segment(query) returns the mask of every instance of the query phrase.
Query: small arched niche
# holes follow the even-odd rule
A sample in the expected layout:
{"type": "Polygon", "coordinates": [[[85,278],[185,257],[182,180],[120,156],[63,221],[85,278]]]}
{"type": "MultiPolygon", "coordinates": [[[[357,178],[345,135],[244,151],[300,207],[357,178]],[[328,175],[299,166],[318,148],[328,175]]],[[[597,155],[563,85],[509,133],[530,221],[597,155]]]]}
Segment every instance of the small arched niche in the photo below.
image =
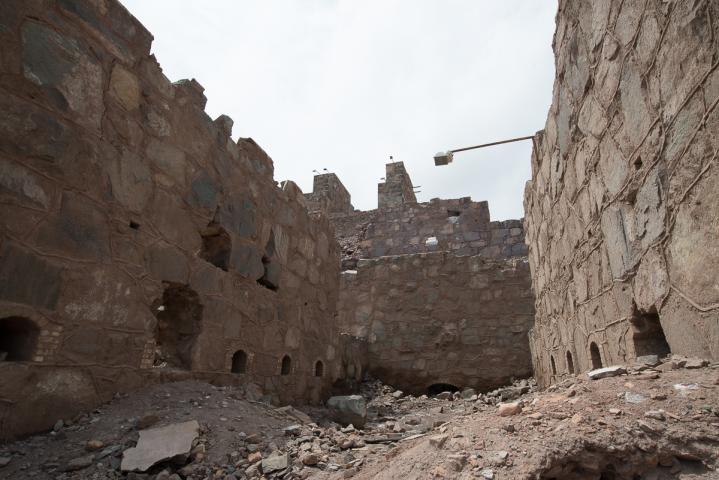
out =
{"type": "Polygon", "coordinates": [[[593,369],[597,369],[602,368],[602,361],[600,351],[596,343],[591,341],[590,346],[590,356],[593,369]]]}
{"type": "Polygon", "coordinates": [[[322,361],[321,360],[317,360],[315,364],[314,371],[314,376],[317,377],[322,377],[324,373],[324,366],[322,361]]]}
{"type": "Polygon", "coordinates": [[[27,361],[32,361],[36,351],[40,330],[36,324],[31,320],[25,317],[17,316],[12,316],[0,319],[0,361],[18,362],[27,361]]]}
{"type": "Polygon", "coordinates": [[[289,355],[285,355],[282,359],[281,366],[281,370],[280,374],[283,376],[289,375],[291,373],[292,363],[291,359],[289,355]]]}
{"type": "Polygon", "coordinates": [[[569,374],[573,374],[575,373],[574,369],[573,358],[571,352],[567,351],[566,354],[567,369],[569,374]]]}
{"type": "Polygon", "coordinates": [[[233,355],[232,360],[231,373],[241,374],[246,373],[247,369],[247,353],[243,350],[237,350],[233,355]]]}
{"type": "Polygon", "coordinates": [[[555,376],[556,376],[557,373],[555,360],[553,356],[554,355],[550,355],[550,360],[552,375],[555,376]]]}

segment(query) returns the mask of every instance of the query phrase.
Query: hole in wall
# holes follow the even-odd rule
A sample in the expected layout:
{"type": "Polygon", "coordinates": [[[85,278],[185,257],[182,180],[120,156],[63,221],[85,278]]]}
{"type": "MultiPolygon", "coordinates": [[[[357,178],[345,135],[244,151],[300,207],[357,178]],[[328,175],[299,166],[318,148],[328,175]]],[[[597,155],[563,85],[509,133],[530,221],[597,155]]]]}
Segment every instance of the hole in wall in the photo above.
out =
{"type": "Polygon", "coordinates": [[[554,377],[557,373],[555,360],[553,356],[554,355],[550,355],[550,361],[552,373],[552,374],[554,377]]]}
{"type": "Polygon", "coordinates": [[[279,287],[280,266],[275,257],[276,253],[274,239],[274,232],[271,230],[269,239],[265,249],[265,252],[262,258],[262,262],[264,269],[263,276],[257,280],[257,283],[273,291],[277,291],[279,287]]]}
{"type": "Polygon", "coordinates": [[[242,373],[246,373],[247,369],[247,354],[243,350],[239,350],[233,354],[232,361],[231,372],[240,374],[242,373]]]}
{"type": "Polygon", "coordinates": [[[322,361],[318,360],[315,364],[314,372],[314,376],[317,377],[322,377],[324,373],[324,366],[322,361]]]}
{"type": "Polygon", "coordinates": [[[458,387],[452,384],[444,383],[437,383],[430,385],[427,389],[427,395],[432,396],[437,395],[444,392],[455,392],[460,391],[458,387]]]}
{"type": "Polygon", "coordinates": [[[281,367],[281,375],[285,376],[290,374],[291,372],[291,358],[287,355],[286,355],[282,358],[281,367]]]}
{"type": "Polygon", "coordinates": [[[595,342],[591,342],[590,347],[590,356],[593,370],[594,369],[602,368],[602,364],[601,355],[598,347],[595,342]]]}
{"type": "Polygon", "coordinates": [[[40,330],[34,322],[27,318],[18,316],[12,316],[0,319],[0,361],[18,362],[21,361],[31,361],[35,353],[40,332],[40,330]]]}
{"type": "Polygon", "coordinates": [[[192,365],[192,350],[201,328],[203,307],[196,292],[185,285],[172,283],[166,283],[166,287],[163,293],[161,304],[154,309],[157,319],[155,362],[155,366],[167,366],[189,370],[192,365]]]}
{"type": "Polygon", "coordinates": [[[447,216],[450,217],[458,217],[461,215],[461,211],[448,209],[447,212],[447,216]]]}
{"type": "Polygon", "coordinates": [[[566,354],[566,358],[568,373],[573,374],[575,373],[573,361],[573,358],[571,352],[567,351],[566,354]]]}
{"type": "Polygon", "coordinates": [[[636,170],[638,170],[642,167],[643,163],[641,156],[637,156],[633,163],[634,166],[636,170]]]}
{"type": "Polygon", "coordinates": [[[228,270],[232,247],[232,243],[231,238],[227,231],[220,225],[212,220],[208,225],[201,233],[202,241],[202,249],[199,256],[206,261],[227,272],[228,270]]]}
{"type": "Polygon", "coordinates": [[[134,221],[130,221],[129,223],[129,227],[134,230],[139,230],[140,226],[140,224],[134,221]]]}
{"type": "Polygon", "coordinates": [[[661,358],[671,353],[671,351],[665,336],[658,314],[655,309],[649,312],[644,312],[638,311],[635,305],[632,318],[629,320],[632,327],[634,344],[636,356],[653,355],[657,355],[661,358]]]}

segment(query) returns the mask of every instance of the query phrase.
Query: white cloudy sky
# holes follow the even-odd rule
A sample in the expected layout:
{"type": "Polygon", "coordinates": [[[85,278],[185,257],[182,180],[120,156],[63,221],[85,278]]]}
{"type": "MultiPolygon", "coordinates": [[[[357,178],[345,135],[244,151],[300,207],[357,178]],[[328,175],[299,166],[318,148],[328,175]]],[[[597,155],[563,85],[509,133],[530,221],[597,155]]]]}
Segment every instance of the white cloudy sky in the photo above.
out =
{"type": "Polygon", "coordinates": [[[169,79],[195,78],[205,87],[208,114],[214,118],[223,113],[234,118],[233,137],[253,137],[274,159],[276,180],[293,179],[305,192],[312,191],[312,169],[336,172],[350,192],[356,209],[375,209],[377,188],[389,155],[404,162],[415,184],[421,186],[417,199],[471,197],[475,200],[488,200],[493,220],[521,217],[523,185],[530,175],[530,141],[458,154],[450,167],[434,167],[432,157],[438,151],[531,134],[543,127],[551,99],[554,65],[551,47],[557,0],[209,0],[120,0],[155,35],[153,50],[169,79]]]}

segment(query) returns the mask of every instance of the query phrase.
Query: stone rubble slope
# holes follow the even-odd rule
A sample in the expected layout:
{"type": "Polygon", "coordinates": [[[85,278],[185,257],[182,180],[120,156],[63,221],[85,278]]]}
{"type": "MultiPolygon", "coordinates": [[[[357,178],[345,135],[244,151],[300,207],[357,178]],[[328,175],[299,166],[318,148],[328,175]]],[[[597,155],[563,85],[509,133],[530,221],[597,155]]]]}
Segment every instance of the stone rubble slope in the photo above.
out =
{"type": "Polygon", "coordinates": [[[719,448],[719,364],[696,367],[697,361],[675,357],[653,367],[643,364],[624,367],[628,373],[592,381],[586,374],[571,376],[543,392],[536,391],[532,380],[523,380],[486,394],[467,390],[414,397],[375,381],[365,381],[360,392],[366,403],[365,429],[333,422],[333,411],[318,407],[278,407],[248,399],[242,388],[222,387],[191,381],[149,387],[75,418],[59,420],[51,432],[0,446],[0,477],[66,480],[104,479],[187,480],[225,480],[261,478],[303,479],[378,478],[590,479],[615,478],[715,478],[719,448]],[[187,455],[160,463],[144,472],[121,472],[122,453],[137,447],[140,432],[195,421],[199,424],[198,435],[187,455]],[[510,404],[509,413],[500,415],[510,404]]]}

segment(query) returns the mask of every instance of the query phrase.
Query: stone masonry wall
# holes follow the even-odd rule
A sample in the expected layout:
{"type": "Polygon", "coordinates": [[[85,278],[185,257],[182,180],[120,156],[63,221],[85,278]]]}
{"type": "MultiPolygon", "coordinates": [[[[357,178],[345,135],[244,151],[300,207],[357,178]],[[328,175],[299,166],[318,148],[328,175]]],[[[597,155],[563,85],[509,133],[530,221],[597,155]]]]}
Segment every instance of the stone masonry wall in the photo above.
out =
{"type": "Polygon", "coordinates": [[[351,203],[351,196],[337,176],[333,173],[327,173],[314,176],[313,182],[313,192],[304,195],[307,202],[308,209],[312,212],[323,212],[328,215],[335,214],[347,214],[353,212],[354,208],[351,203]]]}
{"type": "Polygon", "coordinates": [[[368,340],[369,373],[402,390],[423,394],[434,384],[445,384],[487,390],[506,384],[510,379],[531,376],[532,368],[527,333],[533,322],[533,304],[528,265],[525,259],[517,258],[510,261],[473,256],[459,257],[450,252],[437,252],[359,260],[358,270],[342,272],[339,323],[340,330],[368,340]]]}
{"type": "Polygon", "coordinates": [[[404,166],[403,162],[393,162],[386,165],[386,172],[385,181],[378,185],[378,208],[382,209],[409,203],[416,203],[416,199],[412,182],[404,166]]]}
{"type": "Polygon", "coordinates": [[[719,3],[710,1],[661,1],[631,2],[616,0],[597,2],[561,0],[555,37],[556,75],[553,101],[544,131],[536,134],[531,179],[525,190],[525,224],[537,313],[532,338],[535,373],[544,386],[570,371],[583,371],[597,366],[628,362],[639,355],[677,353],[719,360],[719,172],[716,158],[719,147],[719,3]]]}
{"type": "MultiPolygon", "coordinates": [[[[391,205],[383,204],[380,193],[380,208],[369,211],[330,215],[343,254],[338,323],[341,332],[367,341],[368,371],[382,380],[407,391],[425,394],[432,385],[443,384],[487,390],[503,384],[512,378],[531,375],[531,355],[527,335],[533,320],[533,301],[521,220],[491,222],[487,202],[474,202],[469,198],[446,200],[434,199],[427,203],[417,203],[413,197],[406,202],[399,193],[391,205]]],[[[409,176],[401,162],[388,164],[388,175],[399,172],[402,182],[411,187],[409,176]]]]}
{"type": "Polygon", "coordinates": [[[339,338],[334,321],[338,294],[339,252],[327,219],[308,215],[301,191],[291,182],[276,186],[271,159],[252,139],[231,140],[232,121],[224,115],[213,121],[205,114],[203,89],[194,79],[169,83],[150,51],[152,36],[116,1],[47,0],[42,2],[11,0],[0,3],[0,203],[0,439],[39,430],[108,399],[114,392],[138,387],[147,383],[191,376],[224,383],[256,383],[277,402],[319,401],[343,372],[339,338]]]}

